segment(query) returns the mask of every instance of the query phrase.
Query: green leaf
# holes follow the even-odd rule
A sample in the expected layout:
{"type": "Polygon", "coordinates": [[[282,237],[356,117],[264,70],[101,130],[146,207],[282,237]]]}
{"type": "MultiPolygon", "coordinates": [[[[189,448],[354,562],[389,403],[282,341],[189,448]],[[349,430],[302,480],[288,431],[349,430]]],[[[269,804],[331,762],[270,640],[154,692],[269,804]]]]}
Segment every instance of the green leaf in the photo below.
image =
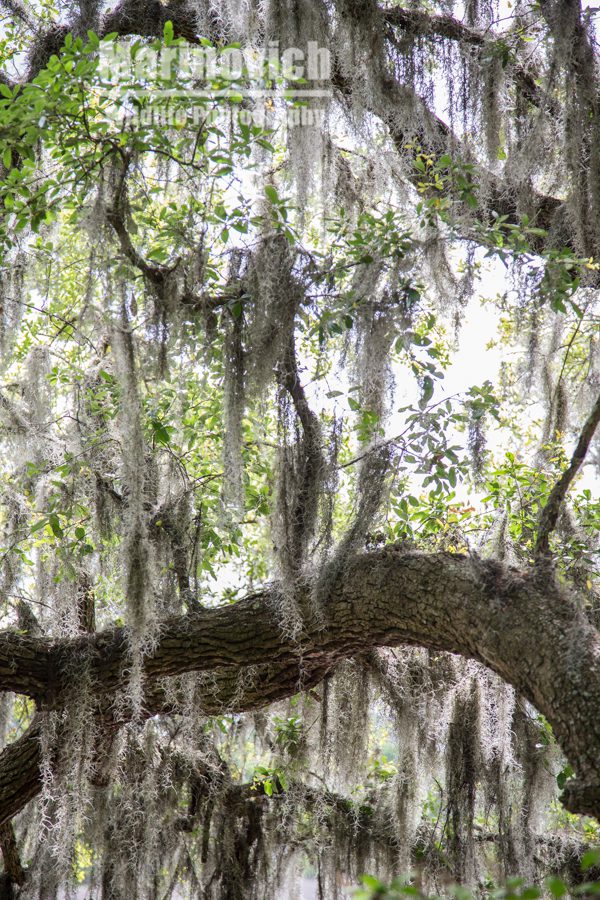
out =
{"type": "Polygon", "coordinates": [[[60,538],[64,536],[63,530],[60,524],[60,521],[58,517],[54,512],[48,517],[48,523],[55,537],[60,538]]]}
{"type": "Polygon", "coordinates": [[[164,424],[157,420],[152,420],[151,424],[153,431],[153,436],[156,443],[163,445],[169,444],[171,439],[168,428],[164,424]]]}
{"type": "Polygon", "coordinates": [[[564,789],[566,783],[568,779],[573,777],[575,773],[571,766],[568,763],[558,774],[556,777],[557,784],[560,790],[564,789]]]}
{"type": "Polygon", "coordinates": [[[581,860],[581,870],[585,872],[596,865],[600,865],[600,848],[593,848],[584,853],[581,860]]]}
{"type": "Polygon", "coordinates": [[[164,43],[168,46],[173,42],[174,36],[174,31],[173,22],[169,19],[164,25],[163,33],[164,43]]]}
{"type": "Polygon", "coordinates": [[[422,394],[421,398],[420,403],[421,408],[425,407],[431,399],[433,395],[434,389],[433,379],[429,376],[425,376],[423,380],[422,390],[422,394]]]}
{"type": "Polygon", "coordinates": [[[549,877],[546,882],[546,887],[554,898],[562,898],[567,892],[567,888],[563,880],[555,876],[549,877]]]}
{"type": "Polygon", "coordinates": [[[265,194],[269,200],[273,203],[277,204],[280,200],[277,190],[273,185],[266,185],[264,189],[265,194]]]}
{"type": "Polygon", "coordinates": [[[365,874],[360,876],[360,880],[363,885],[372,889],[373,890],[380,890],[383,886],[381,882],[374,876],[365,874]]]}
{"type": "Polygon", "coordinates": [[[570,300],[570,304],[577,317],[582,320],[584,314],[582,309],[572,300],[570,300]]]}
{"type": "Polygon", "coordinates": [[[45,527],[48,523],[48,519],[42,519],[37,522],[31,527],[30,532],[32,534],[40,530],[45,527]]]}

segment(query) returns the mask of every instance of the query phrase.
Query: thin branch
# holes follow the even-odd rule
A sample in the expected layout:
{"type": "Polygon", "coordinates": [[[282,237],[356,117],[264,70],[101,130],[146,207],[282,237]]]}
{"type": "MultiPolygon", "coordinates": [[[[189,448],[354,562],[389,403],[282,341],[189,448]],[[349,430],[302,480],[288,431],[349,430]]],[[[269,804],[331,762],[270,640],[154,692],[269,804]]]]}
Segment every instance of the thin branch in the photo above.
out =
{"type": "Polygon", "coordinates": [[[565,497],[573,481],[584,461],[597,427],[600,422],[600,395],[599,395],[581,432],[574,452],[569,465],[554,486],[547,502],[541,513],[535,549],[535,557],[547,556],[549,552],[549,538],[555,529],[565,497]]]}
{"type": "Polygon", "coordinates": [[[106,210],[106,219],[118,237],[122,252],[132,265],[137,268],[152,285],[159,291],[164,289],[167,277],[180,261],[169,267],[149,263],[137,250],[134,246],[126,226],[126,179],[131,159],[127,154],[123,154],[123,163],[112,205],[106,210]]]}
{"type": "Polygon", "coordinates": [[[299,481],[294,499],[292,516],[293,528],[290,537],[292,559],[296,564],[300,565],[306,543],[310,538],[316,520],[318,508],[316,498],[325,473],[326,464],[323,452],[320,422],[317,415],[311,408],[299,376],[294,337],[291,334],[278,375],[279,382],[289,395],[302,428],[303,436],[299,448],[301,456],[299,463],[299,481]]]}

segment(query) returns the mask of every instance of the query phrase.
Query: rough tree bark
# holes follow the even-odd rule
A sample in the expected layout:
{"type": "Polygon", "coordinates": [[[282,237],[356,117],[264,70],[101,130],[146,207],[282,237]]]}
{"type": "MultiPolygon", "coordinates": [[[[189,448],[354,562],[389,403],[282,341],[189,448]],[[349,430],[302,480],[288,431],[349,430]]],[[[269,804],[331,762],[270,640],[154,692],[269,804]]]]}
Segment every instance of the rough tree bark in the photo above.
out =
{"type": "MultiPolygon", "coordinates": [[[[600,816],[600,721],[597,712],[600,701],[600,635],[574,601],[556,584],[548,567],[517,571],[491,561],[461,555],[406,553],[394,546],[352,558],[336,582],[321,617],[311,617],[297,641],[285,640],[278,625],[276,589],[253,595],[235,604],[166,621],[155,649],[144,661],[147,715],[173,708],[173,698],[163,679],[189,672],[207,673],[204,713],[255,709],[314,685],[342,659],[379,647],[414,645],[458,653],[486,664],[512,685],[548,719],[577,776],[562,798],[570,810],[600,816]]],[[[0,689],[21,691],[35,698],[40,710],[61,706],[71,674],[85,658],[101,716],[118,689],[126,685],[129,656],[126,630],[120,628],[74,639],[51,640],[3,634],[0,643],[0,689]]],[[[39,787],[39,746],[35,721],[29,731],[0,755],[0,823],[8,820],[34,796],[39,787]]],[[[118,727],[118,723],[107,720],[106,727],[118,727]]]]}

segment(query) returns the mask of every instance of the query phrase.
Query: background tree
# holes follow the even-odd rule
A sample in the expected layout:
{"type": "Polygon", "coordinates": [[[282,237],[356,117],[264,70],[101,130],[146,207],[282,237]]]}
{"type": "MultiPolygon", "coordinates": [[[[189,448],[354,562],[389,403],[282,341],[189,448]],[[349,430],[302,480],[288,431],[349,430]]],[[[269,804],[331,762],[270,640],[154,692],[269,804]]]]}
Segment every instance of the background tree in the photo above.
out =
{"type": "Polygon", "coordinates": [[[89,878],[100,897],[165,897],[184,887],[195,897],[285,897],[307,858],[315,868],[320,896],[334,899],[362,870],[388,876],[417,864],[423,884],[436,890],[450,878],[483,889],[508,876],[571,871],[598,828],[591,818],[600,811],[600,638],[596,630],[599,502],[575,481],[583,466],[590,486],[600,458],[594,436],[600,417],[597,285],[600,200],[600,126],[594,12],[571,2],[431,8],[346,2],[188,4],[125,0],[111,10],[91,1],[65,7],[0,0],[4,12],[0,85],[2,524],[0,672],[4,750],[0,758],[0,832],[6,892],[53,898],[69,879],[89,878]],[[181,61],[184,46],[226,48],[240,40],[245,46],[328,47],[334,63],[318,97],[287,99],[283,89],[303,87],[287,72],[262,73],[269,100],[255,99],[246,76],[191,80],[181,61]],[[479,381],[457,396],[443,389],[463,314],[503,265],[495,306],[506,360],[498,384],[479,381]],[[104,64],[126,48],[133,63],[132,94],[115,94],[119,73],[104,64]],[[287,116],[303,110],[326,123],[286,129],[287,116]],[[155,113],[169,90],[170,126],[155,113]],[[485,450],[485,425],[496,428],[492,450],[485,450]],[[162,60],[150,75],[139,61],[162,60]]]}

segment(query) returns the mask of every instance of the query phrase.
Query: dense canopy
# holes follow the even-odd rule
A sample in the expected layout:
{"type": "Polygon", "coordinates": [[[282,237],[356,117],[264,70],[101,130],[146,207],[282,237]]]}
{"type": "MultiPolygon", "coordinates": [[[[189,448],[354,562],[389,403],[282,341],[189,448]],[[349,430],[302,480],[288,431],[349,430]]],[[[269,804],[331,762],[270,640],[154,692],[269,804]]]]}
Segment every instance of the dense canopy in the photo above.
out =
{"type": "Polygon", "coordinates": [[[384,880],[413,870],[420,890],[442,893],[452,881],[486,895],[509,877],[581,879],[579,863],[600,838],[600,649],[599,618],[600,474],[600,86],[594,9],[573,0],[378,3],[367,0],[124,0],[111,8],[100,0],[0,0],[0,732],[0,840],[4,896],[54,898],[77,883],[102,899],[191,897],[237,900],[299,896],[302,875],[314,876],[318,897],[335,900],[365,872],[384,880]]]}

